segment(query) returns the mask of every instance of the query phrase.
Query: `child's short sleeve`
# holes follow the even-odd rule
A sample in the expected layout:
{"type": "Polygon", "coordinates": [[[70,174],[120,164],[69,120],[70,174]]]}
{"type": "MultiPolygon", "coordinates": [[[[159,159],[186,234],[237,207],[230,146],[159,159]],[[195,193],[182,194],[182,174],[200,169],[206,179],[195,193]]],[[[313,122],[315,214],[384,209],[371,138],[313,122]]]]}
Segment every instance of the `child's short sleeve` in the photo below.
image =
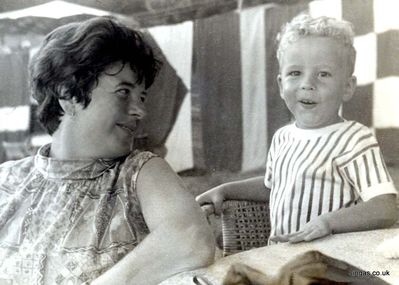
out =
{"type": "Polygon", "coordinates": [[[340,173],[349,183],[361,197],[364,202],[374,197],[385,194],[393,194],[397,195],[397,191],[390,176],[379,146],[377,140],[368,128],[364,127],[358,135],[356,142],[350,150],[345,152],[340,156],[336,160],[337,165],[340,173]]]}

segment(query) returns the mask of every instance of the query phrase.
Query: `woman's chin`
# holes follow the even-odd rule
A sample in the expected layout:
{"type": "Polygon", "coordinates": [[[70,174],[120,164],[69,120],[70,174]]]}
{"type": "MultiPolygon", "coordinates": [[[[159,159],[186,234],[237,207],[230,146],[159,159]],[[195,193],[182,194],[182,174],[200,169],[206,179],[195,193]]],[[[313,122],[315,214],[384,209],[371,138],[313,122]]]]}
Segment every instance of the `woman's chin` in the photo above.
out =
{"type": "Polygon", "coordinates": [[[102,158],[106,158],[111,159],[120,157],[128,155],[131,151],[131,150],[130,146],[118,146],[120,147],[115,147],[106,152],[104,152],[102,158]]]}
{"type": "Polygon", "coordinates": [[[126,148],[115,153],[114,157],[116,158],[119,157],[128,155],[131,151],[130,147],[128,148],[126,148]]]}

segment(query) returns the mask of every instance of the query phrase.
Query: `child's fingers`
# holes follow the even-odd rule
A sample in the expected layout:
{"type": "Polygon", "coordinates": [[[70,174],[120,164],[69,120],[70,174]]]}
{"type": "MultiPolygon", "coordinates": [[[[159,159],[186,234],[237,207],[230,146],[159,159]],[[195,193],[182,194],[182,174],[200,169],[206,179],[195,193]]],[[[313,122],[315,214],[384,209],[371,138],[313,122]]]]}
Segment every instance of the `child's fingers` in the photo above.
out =
{"type": "Polygon", "coordinates": [[[204,193],[199,195],[194,199],[201,205],[203,209],[207,214],[211,214],[220,215],[222,211],[223,198],[220,194],[216,193],[213,191],[208,191],[204,193]]]}
{"type": "Polygon", "coordinates": [[[329,234],[329,233],[326,229],[317,227],[311,227],[313,228],[306,229],[302,234],[298,235],[288,241],[292,243],[297,243],[303,241],[311,241],[325,236],[329,234]]]}
{"type": "Polygon", "coordinates": [[[284,235],[277,235],[279,236],[274,236],[270,238],[270,241],[277,242],[288,242],[288,237],[284,235]]]}
{"type": "Polygon", "coordinates": [[[206,216],[209,216],[215,213],[215,209],[213,204],[207,204],[209,203],[201,205],[201,209],[206,213],[206,216]]]}
{"type": "Polygon", "coordinates": [[[301,230],[300,231],[289,234],[283,235],[278,235],[271,238],[270,239],[271,241],[282,242],[298,243],[304,241],[310,241],[327,235],[330,233],[329,229],[323,226],[318,224],[314,225],[308,224],[301,230]]]}
{"type": "Polygon", "coordinates": [[[282,242],[287,242],[291,239],[303,233],[303,231],[300,231],[289,234],[283,235],[277,235],[270,238],[271,241],[282,242]]]}
{"type": "Polygon", "coordinates": [[[220,216],[223,210],[223,202],[224,200],[220,197],[216,197],[213,202],[215,215],[219,216],[219,214],[220,216]]]}
{"type": "Polygon", "coordinates": [[[318,237],[316,237],[318,234],[314,228],[305,228],[301,230],[300,231],[285,235],[286,242],[287,241],[291,243],[296,243],[304,241],[308,241],[318,237]]]}
{"type": "Polygon", "coordinates": [[[290,243],[298,243],[306,240],[306,236],[307,238],[311,233],[307,231],[303,232],[302,232],[296,235],[291,237],[289,240],[290,243]]]}
{"type": "Polygon", "coordinates": [[[306,235],[304,235],[302,241],[311,241],[318,238],[322,237],[323,235],[322,233],[316,230],[310,232],[306,235]]]}
{"type": "Polygon", "coordinates": [[[303,241],[309,241],[329,235],[331,232],[331,230],[328,225],[324,221],[320,220],[318,221],[313,221],[307,224],[303,227],[301,231],[294,233],[289,240],[290,243],[297,243],[303,241]]]}

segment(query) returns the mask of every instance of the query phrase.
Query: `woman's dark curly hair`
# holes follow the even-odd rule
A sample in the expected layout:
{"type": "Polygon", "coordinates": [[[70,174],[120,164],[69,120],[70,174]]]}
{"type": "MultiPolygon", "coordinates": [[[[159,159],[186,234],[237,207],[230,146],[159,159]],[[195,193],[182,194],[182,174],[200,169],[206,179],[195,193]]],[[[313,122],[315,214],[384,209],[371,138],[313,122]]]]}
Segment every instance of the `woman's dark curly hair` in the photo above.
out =
{"type": "Polygon", "coordinates": [[[47,35],[42,45],[29,64],[30,76],[30,83],[32,95],[38,102],[38,117],[40,122],[50,134],[54,134],[60,123],[60,118],[64,113],[58,101],[60,99],[69,99],[74,98],[85,107],[90,103],[90,93],[97,83],[98,78],[104,70],[112,64],[118,62],[129,65],[136,75],[138,84],[144,83],[146,89],[151,86],[160,67],[160,62],[155,56],[151,47],[143,38],[142,34],[123,25],[114,19],[107,17],[96,17],[83,22],[67,24],[56,29],[47,35]]]}

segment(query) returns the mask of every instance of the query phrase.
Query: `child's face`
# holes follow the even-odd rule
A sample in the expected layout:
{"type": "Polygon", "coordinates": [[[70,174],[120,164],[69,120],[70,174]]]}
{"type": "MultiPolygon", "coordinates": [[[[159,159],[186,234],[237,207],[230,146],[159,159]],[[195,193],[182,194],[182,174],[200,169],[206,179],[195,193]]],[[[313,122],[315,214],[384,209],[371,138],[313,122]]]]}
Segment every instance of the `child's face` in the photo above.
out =
{"type": "Polygon", "coordinates": [[[325,37],[313,37],[309,36],[298,40],[287,47],[282,55],[280,62],[280,72],[278,79],[280,94],[284,101],[296,120],[297,127],[307,129],[324,127],[341,121],[338,113],[342,102],[349,100],[352,96],[356,85],[356,78],[349,73],[348,52],[340,43],[333,39],[325,37]]]}

